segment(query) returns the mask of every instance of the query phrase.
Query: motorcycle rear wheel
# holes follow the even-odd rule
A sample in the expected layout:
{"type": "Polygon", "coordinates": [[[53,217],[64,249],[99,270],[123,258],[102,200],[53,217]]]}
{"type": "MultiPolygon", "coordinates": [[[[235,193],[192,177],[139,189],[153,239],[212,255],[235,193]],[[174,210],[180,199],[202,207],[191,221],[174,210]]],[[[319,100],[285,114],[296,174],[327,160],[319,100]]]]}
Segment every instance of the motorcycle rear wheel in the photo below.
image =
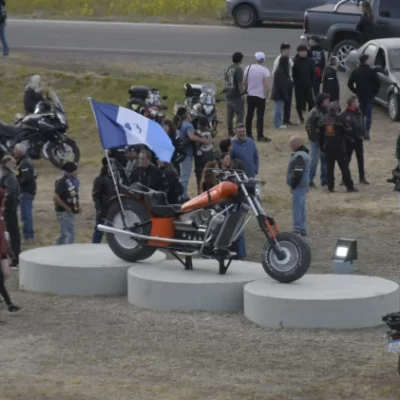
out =
{"type": "Polygon", "coordinates": [[[56,168],[61,169],[66,162],[73,162],[78,163],[80,159],[80,151],[78,146],[74,140],[68,138],[64,143],[50,142],[47,148],[47,153],[49,161],[53,164],[56,168]]]}
{"type": "Polygon", "coordinates": [[[301,237],[294,233],[286,232],[282,232],[277,235],[276,239],[284,254],[284,258],[280,260],[275,253],[273,244],[268,242],[264,246],[261,253],[261,263],[266,273],[275,280],[281,283],[289,283],[297,280],[304,276],[308,270],[311,264],[311,250],[308,244],[301,237]]]}

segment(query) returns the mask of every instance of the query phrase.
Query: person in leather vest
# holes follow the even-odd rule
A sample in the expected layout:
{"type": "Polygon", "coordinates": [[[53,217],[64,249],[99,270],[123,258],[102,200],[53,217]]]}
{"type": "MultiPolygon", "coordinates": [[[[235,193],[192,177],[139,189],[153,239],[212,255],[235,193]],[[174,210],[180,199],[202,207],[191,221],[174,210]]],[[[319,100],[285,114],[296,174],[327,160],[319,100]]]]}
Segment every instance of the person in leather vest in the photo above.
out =
{"type": "Polygon", "coordinates": [[[66,162],[62,168],[64,172],[63,176],[55,182],[55,191],[53,201],[54,199],[56,215],[60,225],[60,233],[55,240],[54,245],[74,244],[76,235],[75,228],[75,217],[80,211],[78,186],[76,186],[78,170],[77,164],[73,162],[66,162]]]}
{"type": "Polygon", "coordinates": [[[7,201],[5,202],[4,217],[6,228],[9,234],[10,242],[9,250],[11,261],[11,268],[16,269],[18,268],[19,260],[19,256],[21,249],[21,240],[18,219],[18,208],[20,200],[20,187],[16,175],[16,162],[14,158],[8,155],[3,158],[1,162],[0,177],[0,187],[7,191],[7,201]]]}
{"type": "Polygon", "coordinates": [[[321,151],[324,153],[327,171],[327,182],[329,192],[334,192],[334,186],[335,180],[334,173],[335,163],[337,163],[341,171],[344,184],[347,188],[347,192],[358,192],[354,187],[349,168],[347,157],[345,141],[345,131],[343,123],[338,115],[339,107],[337,103],[333,101],[328,108],[328,113],[323,122],[321,128],[320,141],[321,151]]]}
{"type": "Polygon", "coordinates": [[[23,143],[17,143],[14,148],[14,156],[17,161],[16,175],[20,186],[20,204],[21,218],[23,225],[23,234],[25,242],[32,245],[34,242],[34,233],[32,209],[33,209],[33,203],[36,193],[37,186],[36,181],[37,176],[34,164],[27,152],[27,146],[23,143]]]}
{"type": "Polygon", "coordinates": [[[104,223],[107,214],[109,203],[109,201],[115,194],[114,184],[111,176],[106,156],[102,160],[102,166],[99,175],[94,179],[92,193],[92,197],[95,207],[96,213],[95,226],[92,239],[92,243],[101,243],[104,233],[96,229],[98,224],[104,223]]]}
{"type": "Polygon", "coordinates": [[[364,122],[364,118],[360,110],[360,104],[357,96],[353,95],[349,99],[347,103],[347,108],[340,114],[340,118],[344,126],[345,132],[346,148],[348,161],[350,165],[353,152],[355,152],[358,166],[359,178],[359,182],[365,185],[369,185],[369,183],[366,179],[365,175],[364,156],[364,147],[363,143],[366,133],[364,122]]]}
{"type": "Polygon", "coordinates": [[[291,188],[292,200],[293,232],[303,236],[307,236],[306,198],[309,188],[309,177],[310,161],[309,150],[304,145],[303,139],[298,136],[292,136],[290,140],[289,144],[293,152],[289,161],[286,180],[287,184],[291,188]]]}
{"type": "Polygon", "coordinates": [[[161,171],[156,166],[151,163],[151,155],[150,151],[146,150],[142,150],[139,154],[138,163],[138,167],[134,168],[129,178],[129,183],[139,183],[143,185],[148,188],[158,191],[163,191],[164,187],[161,171]]]}

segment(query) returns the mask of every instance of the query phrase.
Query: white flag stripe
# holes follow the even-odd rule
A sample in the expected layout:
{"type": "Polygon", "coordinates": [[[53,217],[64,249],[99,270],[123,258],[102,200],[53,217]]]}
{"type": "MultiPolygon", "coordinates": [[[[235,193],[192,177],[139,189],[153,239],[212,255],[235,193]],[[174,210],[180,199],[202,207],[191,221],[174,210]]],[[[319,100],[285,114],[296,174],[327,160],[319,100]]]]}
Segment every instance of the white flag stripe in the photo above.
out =
{"type": "Polygon", "coordinates": [[[117,123],[122,126],[125,132],[128,145],[143,144],[147,142],[148,126],[149,120],[145,117],[140,114],[126,108],[120,107],[119,106],[117,118],[117,123]]]}

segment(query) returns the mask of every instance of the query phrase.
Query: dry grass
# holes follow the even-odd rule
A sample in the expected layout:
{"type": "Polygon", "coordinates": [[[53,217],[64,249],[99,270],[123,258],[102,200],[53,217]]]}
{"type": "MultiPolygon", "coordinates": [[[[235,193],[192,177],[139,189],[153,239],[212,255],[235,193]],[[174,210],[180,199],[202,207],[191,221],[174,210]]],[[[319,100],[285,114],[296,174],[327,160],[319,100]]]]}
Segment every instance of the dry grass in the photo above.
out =
{"type": "Polygon", "coordinates": [[[11,2],[7,4],[9,13],[14,15],[44,18],[67,18],[108,19],[112,20],[117,19],[131,21],[141,20],[146,17],[159,18],[161,22],[170,20],[195,21],[198,23],[205,19],[220,19],[223,15],[225,4],[225,0],[154,0],[150,1],[132,0],[115,0],[111,1],[101,0],[62,0],[55,2],[51,0],[38,0],[32,1],[20,0],[17,2],[11,2]]]}
{"type": "MultiPolygon", "coordinates": [[[[347,332],[284,330],[275,331],[260,329],[238,315],[178,314],[153,313],[128,306],[125,299],[79,299],[40,295],[18,292],[16,278],[10,283],[15,301],[27,307],[26,313],[1,328],[0,353],[0,400],[105,400],[148,399],[311,400],[398,399],[400,395],[396,367],[396,359],[385,352],[384,328],[347,332]]],[[[384,111],[377,109],[374,116],[374,129],[371,143],[366,143],[366,170],[371,186],[360,188],[359,194],[347,195],[341,186],[334,195],[318,189],[310,193],[308,204],[313,262],[312,273],[331,272],[330,257],[334,241],[341,236],[356,237],[359,243],[358,273],[388,277],[400,281],[397,251],[399,218],[395,213],[397,202],[391,186],[384,181],[394,165],[394,146],[399,124],[390,123],[384,111]]],[[[90,195],[92,181],[97,172],[101,153],[95,125],[86,96],[123,105],[126,101],[128,86],[136,82],[157,86],[170,96],[169,105],[182,98],[182,78],[136,74],[130,79],[92,74],[68,74],[61,72],[1,66],[2,99],[0,118],[10,121],[14,113],[21,110],[21,91],[29,75],[38,71],[58,92],[68,113],[71,135],[76,138],[82,150],[82,165],[80,171],[83,212],[78,221],[78,242],[90,241],[93,224],[93,213],[90,195]]],[[[305,135],[303,127],[298,126],[289,131],[270,131],[273,140],[272,144],[260,144],[261,169],[260,176],[266,181],[264,205],[276,218],[283,231],[291,228],[290,195],[285,183],[285,170],[290,153],[287,143],[293,133],[305,135]]],[[[50,244],[57,234],[57,226],[51,202],[53,183],[58,174],[46,161],[39,164],[39,190],[35,204],[35,223],[39,245],[50,244]]],[[[247,232],[249,259],[257,260],[262,238],[255,225],[250,225],[247,232]]],[[[220,115],[224,120],[224,107],[220,105],[220,115]]],[[[353,161],[352,169],[355,176],[356,167],[353,161]]]]}

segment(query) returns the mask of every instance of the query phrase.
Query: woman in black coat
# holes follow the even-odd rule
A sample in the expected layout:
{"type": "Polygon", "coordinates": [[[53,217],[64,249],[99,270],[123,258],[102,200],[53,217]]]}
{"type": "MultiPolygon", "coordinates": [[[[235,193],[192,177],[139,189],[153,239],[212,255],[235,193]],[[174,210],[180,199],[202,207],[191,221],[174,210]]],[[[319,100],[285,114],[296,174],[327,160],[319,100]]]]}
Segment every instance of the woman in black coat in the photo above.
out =
{"type": "Polygon", "coordinates": [[[374,19],[371,6],[369,2],[362,2],[362,14],[360,19],[355,29],[361,34],[361,45],[375,38],[374,19]]]}
{"type": "Polygon", "coordinates": [[[285,56],[280,56],[279,63],[277,69],[274,74],[273,82],[273,86],[271,98],[275,102],[274,115],[274,124],[276,129],[283,128],[287,128],[282,124],[284,109],[284,104],[289,101],[290,97],[290,91],[293,85],[290,75],[289,57],[285,56]]]}

